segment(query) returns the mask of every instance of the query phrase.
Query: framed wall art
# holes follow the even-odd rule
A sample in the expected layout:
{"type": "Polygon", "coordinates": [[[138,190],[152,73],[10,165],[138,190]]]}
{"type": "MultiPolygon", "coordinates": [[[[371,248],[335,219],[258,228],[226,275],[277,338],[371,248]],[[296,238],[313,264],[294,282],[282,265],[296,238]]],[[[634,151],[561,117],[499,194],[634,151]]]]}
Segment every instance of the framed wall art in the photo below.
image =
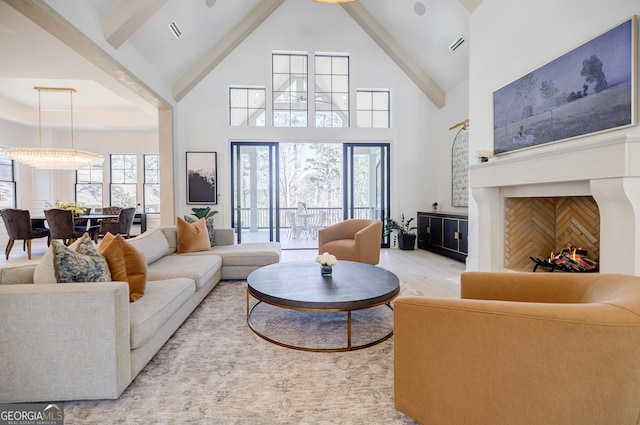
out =
{"type": "Polygon", "coordinates": [[[456,135],[452,147],[452,176],[451,191],[452,197],[451,202],[453,207],[468,207],[468,191],[469,183],[468,179],[469,151],[469,132],[464,126],[456,135]]]}
{"type": "Polygon", "coordinates": [[[635,16],[569,52],[495,91],[493,95],[494,107],[494,154],[502,154],[539,145],[571,139],[582,136],[636,125],[637,83],[637,21],[635,16]]]}
{"type": "Polygon", "coordinates": [[[217,204],[217,152],[186,152],[187,193],[187,204],[204,204],[208,205],[217,204]]]}

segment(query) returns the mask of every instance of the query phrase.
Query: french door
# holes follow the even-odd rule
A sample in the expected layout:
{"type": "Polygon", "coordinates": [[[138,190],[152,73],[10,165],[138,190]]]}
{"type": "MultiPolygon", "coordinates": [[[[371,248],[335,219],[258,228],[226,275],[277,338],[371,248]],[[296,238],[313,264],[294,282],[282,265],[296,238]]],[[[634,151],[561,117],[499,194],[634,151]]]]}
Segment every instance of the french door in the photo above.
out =
{"type": "Polygon", "coordinates": [[[278,142],[231,142],[232,206],[233,213],[232,220],[232,227],[236,230],[238,244],[244,240],[248,242],[280,240],[279,232],[280,226],[279,213],[279,196],[278,171],[279,167],[278,142]]]}
{"type": "MultiPolygon", "coordinates": [[[[343,209],[344,219],[359,218],[384,221],[390,210],[390,159],[388,143],[343,143],[343,190],[344,204],[343,209]]],[[[382,241],[382,247],[389,247],[389,237],[384,237],[382,241]]]]}

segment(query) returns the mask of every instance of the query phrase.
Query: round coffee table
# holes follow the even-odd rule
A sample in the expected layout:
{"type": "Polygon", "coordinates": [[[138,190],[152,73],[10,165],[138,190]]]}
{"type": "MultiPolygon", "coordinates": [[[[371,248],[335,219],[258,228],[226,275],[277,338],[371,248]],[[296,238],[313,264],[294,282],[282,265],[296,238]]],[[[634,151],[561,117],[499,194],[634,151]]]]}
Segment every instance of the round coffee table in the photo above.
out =
{"type": "Polygon", "coordinates": [[[259,268],[248,276],[247,295],[247,322],[252,331],[264,339],[280,346],[307,351],[324,351],[328,352],[347,351],[365,348],[382,342],[393,336],[393,329],[382,338],[361,345],[353,346],[351,339],[351,311],[386,305],[391,309],[390,303],[400,292],[399,280],[396,275],[382,268],[366,264],[340,260],[338,265],[333,268],[333,274],[330,278],[321,276],[319,263],[313,262],[286,262],[274,264],[259,268]],[[345,347],[325,348],[307,348],[280,342],[259,331],[251,321],[252,312],[262,302],[283,308],[311,312],[347,312],[347,343],[345,347]],[[250,297],[255,298],[258,302],[250,308],[250,297]]]}

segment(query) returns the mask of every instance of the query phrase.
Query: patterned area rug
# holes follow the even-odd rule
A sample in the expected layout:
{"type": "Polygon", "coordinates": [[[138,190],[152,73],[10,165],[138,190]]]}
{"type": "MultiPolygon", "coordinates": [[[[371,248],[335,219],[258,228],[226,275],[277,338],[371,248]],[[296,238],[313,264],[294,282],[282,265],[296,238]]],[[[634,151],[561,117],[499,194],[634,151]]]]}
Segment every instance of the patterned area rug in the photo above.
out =
{"type": "MultiPolygon", "coordinates": [[[[375,346],[355,351],[336,353],[317,353],[289,349],[272,344],[255,335],[246,325],[246,282],[220,282],[117,400],[65,402],[65,424],[265,424],[417,424],[413,420],[395,410],[393,400],[393,338],[375,346]]],[[[292,312],[261,304],[255,311],[254,324],[273,336],[281,336],[290,342],[320,347],[346,343],[346,313],[333,314],[292,312]]],[[[371,310],[354,313],[353,336],[355,345],[376,339],[392,328],[393,313],[384,305],[371,310]]],[[[419,295],[416,290],[403,285],[401,295],[419,295]]]]}

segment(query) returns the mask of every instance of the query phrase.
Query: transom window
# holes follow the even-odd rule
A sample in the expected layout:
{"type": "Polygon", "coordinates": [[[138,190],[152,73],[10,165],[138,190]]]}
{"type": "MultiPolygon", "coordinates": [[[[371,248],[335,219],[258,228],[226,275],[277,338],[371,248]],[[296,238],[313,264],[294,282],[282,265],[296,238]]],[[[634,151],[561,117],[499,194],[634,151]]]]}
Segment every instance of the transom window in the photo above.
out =
{"type": "Polygon", "coordinates": [[[349,127],[349,56],[315,55],[315,97],[316,119],[316,127],[349,127]]]}
{"type": "Polygon", "coordinates": [[[93,209],[102,207],[103,201],[103,171],[102,165],[97,166],[91,166],[79,169],[76,172],[75,198],[77,203],[93,209]]]}
{"type": "Polygon", "coordinates": [[[272,54],[272,61],[273,121],[273,127],[307,127],[308,123],[308,58],[306,54],[272,54]]]}
{"type": "Polygon", "coordinates": [[[160,185],[159,162],[159,155],[154,155],[148,154],[144,156],[144,213],[156,213],[160,212],[160,185]]]}
{"type": "Polygon", "coordinates": [[[251,88],[249,87],[233,87],[229,89],[229,126],[241,126],[264,127],[266,124],[266,91],[264,87],[251,88]]]}
{"type": "Polygon", "coordinates": [[[0,152],[0,208],[16,208],[16,184],[14,174],[14,163],[4,152],[0,152]]]}
{"type": "Polygon", "coordinates": [[[137,156],[134,154],[112,154],[110,157],[111,178],[110,191],[110,204],[114,206],[119,206],[124,208],[137,206],[137,156]]]}
{"type": "Polygon", "coordinates": [[[390,94],[388,90],[367,90],[361,89],[357,91],[357,126],[360,128],[390,128],[390,94]]]}

